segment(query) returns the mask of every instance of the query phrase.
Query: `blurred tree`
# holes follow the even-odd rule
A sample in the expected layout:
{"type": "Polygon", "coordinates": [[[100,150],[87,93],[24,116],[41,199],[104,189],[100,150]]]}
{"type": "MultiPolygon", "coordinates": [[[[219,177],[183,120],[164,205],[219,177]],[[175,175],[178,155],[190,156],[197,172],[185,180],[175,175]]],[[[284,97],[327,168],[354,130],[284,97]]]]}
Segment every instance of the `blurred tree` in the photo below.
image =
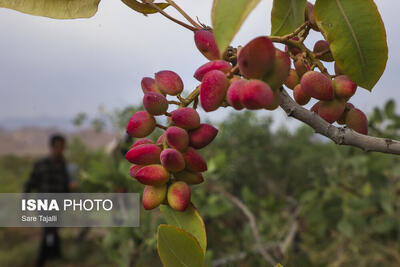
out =
{"type": "MultiPolygon", "coordinates": [[[[219,125],[219,133],[214,143],[200,152],[208,159],[209,170],[205,176],[205,186],[193,187],[193,202],[204,217],[208,235],[208,266],[264,266],[265,262],[260,255],[254,236],[256,232],[267,253],[285,266],[358,266],[362,267],[377,266],[400,266],[400,159],[396,156],[377,153],[365,153],[353,147],[340,147],[316,135],[306,126],[290,131],[283,127],[276,130],[271,130],[272,120],[249,112],[242,112],[230,116],[219,125]]],[[[87,149],[78,138],[70,141],[68,159],[79,166],[81,192],[140,192],[143,187],[128,175],[129,164],[123,159],[125,151],[135,141],[120,135],[119,144],[109,153],[103,149],[95,151],[87,149]]],[[[159,212],[141,211],[141,227],[132,229],[128,228],[105,229],[102,243],[105,258],[116,266],[162,266],[155,252],[156,228],[163,220],[159,212]]],[[[0,184],[3,192],[17,192],[29,171],[30,158],[7,156],[0,159],[0,184]]],[[[394,101],[389,101],[383,109],[375,109],[370,118],[370,129],[377,135],[399,137],[400,124],[394,101]]],[[[121,133],[125,124],[136,108],[128,107],[102,116],[121,133]]],[[[91,244],[89,239],[83,239],[83,243],[91,244]]],[[[153,140],[160,132],[151,136],[153,140]]]]}
{"type": "Polygon", "coordinates": [[[73,125],[78,128],[82,126],[83,124],[87,119],[87,114],[83,112],[79,113],[78,113],[72,121],[73,125]]]}

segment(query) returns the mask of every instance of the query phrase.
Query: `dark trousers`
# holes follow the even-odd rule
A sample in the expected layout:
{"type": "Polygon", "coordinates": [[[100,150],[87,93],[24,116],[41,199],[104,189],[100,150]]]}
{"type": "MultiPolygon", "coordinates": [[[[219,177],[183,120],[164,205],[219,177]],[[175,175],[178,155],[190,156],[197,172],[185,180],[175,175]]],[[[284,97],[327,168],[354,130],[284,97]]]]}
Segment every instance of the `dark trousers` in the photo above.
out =
{"type": "Polygon", "coordinates": [[[58,233],[58,228],[56,227],[45,227],[47,228],[43,228],[43,231],[42,238],[36,265],[38,267],[43,267],[47,259],[61,258],[60,243],[60,241],[58,233]]]}

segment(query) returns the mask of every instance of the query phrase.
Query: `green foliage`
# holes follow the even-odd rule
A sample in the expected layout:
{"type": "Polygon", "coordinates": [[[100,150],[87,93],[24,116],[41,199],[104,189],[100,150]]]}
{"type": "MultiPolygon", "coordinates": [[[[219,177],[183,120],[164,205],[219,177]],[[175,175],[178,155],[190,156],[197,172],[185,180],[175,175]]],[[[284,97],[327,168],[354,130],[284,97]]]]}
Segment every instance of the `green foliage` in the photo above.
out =
{"type": "MultiPolygon", "coordinates": [[[[184,212],[177,212],[163,204],[160,209],[168,225],[160,225],[160,213],[143,213],[141,229],[112,229],[108,231],[102,243],[107,258],[118,266],[138,265],[153,266],[160,264],[153,259],[155,242],[164,267],[213,265],[220,260],[259,266],[265,264],[254,246],[253,230],[241,210],[221,192],[226,191],[241,199],[256,218],[262,241],[273,258],[289,266],[360,266],[400,264],[398,255],[400,235],[399,197],[400,183],[397,178],[400,173],[399,160],[388,155],[364,154],[350,147],[340,148],[317,137],[307,128],[300,128],[291,132],[284,128],[272,131],[270,119],[245,112],[232,116],[220,125],[220,133],[214,145],[203,150],[210,160],[205,187],[193,187],[193,200],[206,220],[210,238],[208,244],[203,220],[193,205],[184,212]],[[153,232],[158,225],[157,239],[153,232]]],[[[369,90],[377,83],[385,68],[388,55],[385,28],[375,4],[370,0],[351,0],[345,1],[317,0],[315,10],[318,26],[326,39],[339,68],[361,86],[369,90]]],[[[133,141],[123,142],[111,152],[87,150],[77,138],[71,141],[69,159],[79,166],[80,190],[87,192],[139,192],[142,186],[129,177],[129,164],[123,160],[124,151],[133,141]]],[[[214,34],[219,50],[223,54],[247,17],[260,0],[214,0],[211,16],[214,34]]],[[[62,19],[89,17],[95,15],[100,0],[63,1],[59,0],[18,1],[0,0],[0,6],[30,14],[62,19]]],[[[272,35],[282,36],[291,33],[304,22],[306,0],[274,0],[271,17],[272,35]]],[[[383,110],[375,109],[371,117],[370,126],[377,135],[399,137],[400,121],[394,101],[389,101],[383,110]]],[[[20,191],[22,179],[9,182],[13,178],[28,176],[27,166],[15,171],[14,161],[22,164],[23,160],[5,157],[0,162],[0,173],[7,177],[1,190],[20,191]]],[[[98,132],[104,130],[110,121],[115,128],[123,128],[136,107],[129,107],[114,114],[103,113],[101,117],[92,120],[92,127],[98,132]]],[[[154,7],[136,0],[121,0],[130,8],[145,15],[159,12],[154,7]]],[[[88,117],[80,112],[73,122],[78,128],[88,117]]],[[[161,9],[168,7],[168,3],[154,3],[161,9]]],[[[275,37],[276,42],[286,43],[282,39],[275,37]]],[[[221,99],[225,96],[225,85],[221,99]]],[[[308,33],[308,29],[298,34],[308,33]]]]}
{"type": "Polygon", "coordinates": [[[160,257],[165,267],[185,267],[187,266],[200,267],[204,266],[204,254],[198,242],[192,235],[185,231],[177,227],[170,225],[160,225],[158,228],[157,246],[160,257]]]}
{"type": "MultiPolygon", "coordinates": [[[[78,243],[76,237],[82,233],[82,228],[62,228],[60,232],[62,243],[63,258],[62,261],[51,261],[48,265],[56,267],[69,266],[96,266],[103,267],[112,265],[115,262],[106,258],[107,252],[99,240],[99,236],[89,231],[89,237],[78,243]]],[[[0,228],[0,239],[2,242],[0,245],[0,266],[34,266],[38,251],[39,240],[42,228],[0,228]]]]}
{"type": "Polygon", "coordinates": [[[400,114],[396,113],[396,102],[392,99],[387,101],[383,108],[384,109],[375,108],[372,113],[369,120],[370,121],[369,126],[372,130],[372,135],[378,136],[395,139],[399,138],[400,132],[399,133],[400,125],[400,114]]]}
{"type": "Polygon", "coordinates": [[[102,120],[98,118],[95,119],[91,121],[92,127],[97,133],[102,132],[106,126],[105,122],[102,120]]]}
{"type": "Polygon", "coordinates": [[[4,156],[0,158],[0,192],[5,193],[17,193],[22,192],[24,183],[29,175],[32,168],[32,165],[34,161],[31,157],[20,157],[12,155],[7,155],[9,156],[4,156]]]}
{"type": "Polygon", "coordinates": [[[233,3],[232,1],[226,0],[214,0],[212,10],[211,16],[215,39],[221,54],[223,53],[229,45],[232,40],[249,14],[256,6],[261,0],[237,0],[233,3]]]}
{"type": "Polygon", "coordinates": [[[278,36],[282,36],[291,33],[303,23],[304,23],[306,0],[273,0],[273,6],[271,16],[271,23],[272,27],[271,31],[271,35],[278,36]]]}
{"type": "MultiPolygon", "coordinates": [[[[400,239],[399,192],[400,160],[397,156],[374,153],[365,153],[354,148],[337,146],[314,135],[311,129],[304,127],[289,131],[285,128],[271,129],[272,120],[249,112],[241,112],[227,118],[218,126],[219,133],[213,144],[201,151],[208,160],[209,170],[205,176],[206,186],[193,187],[192,200],[204,220],[207,230],[207,262],[209,266],[221,259],[229,259],[225,266],[266,266],[254,245],[254,239],[247,219],[238,208],[221,194],[209,189],[217,186],[240,198],[255,215],[261,238],[271,255],[285,266],[326,266],[330,265],[367,267],[375,265],[382,266],[398,266],[397,253],[400,239]],[[298,229],[286,253],[280,254],[278,245],[286,238],[295,212],[298,229]],[[338,263],[338,253],[342,255],[338,263]]],[[[96,263],[119,266],[161,266],[155,249],[157,240],[156,229],[165,216],[167,223],[177,226],[164,210],[162,215],[156,210],[141,212],[140,228],[126,228],[104,229],[95,235],[97,239],[90,234],[76,246],[76,236],[68,228],[62,231],[71,234],[69,238],[64,237],[67,262],[72,264],[78,262],[86,266],[92,266],[96,263]]],[[[80,192],[113,192],[117,191],[140,192],[144,188],[128,175],[129,164],[125,162],[119,149],[109,155],[102,150],[90,152],[77,138],[69,142],[68,160],[79,165],[80,192]]],[[[33,257],[15,257],[15,255],[36,255],[35,235],[20,237],[22,233],[12,229],[2,229],[0,236],[10,253],[0,254],[0,266],[27,264],[33,257]]],[[[30,170],[33,159],[13,156],[0,157],[0,186],[2,192],[20,192],[30,170]]],[[[400,117],[395,113],[396,105],[388,103],[390,118],[383,109],[375,109],[381,116],[380,120],[370,118],[370,126],[374,135],[398,138],[400,126],[396,128],[394,123],[400,117]]],[[[195,239],[201,240],[202,231],[195,231],[183,225],[184,214],[177,214],[180,227],[193,235],[191,240],[195,239]]],[[[198,250],[203,254],[203,246],[199,241],[198,250]]],[[[109,118],[118,118],[117,114],[110,114],[109,118]]],[[[120,148],[125,146],[122,142],[120,148]]]]}
{"type": "Polygon", "coordinates": [[[362,87],[371,90],[383,73],[385,68],[388,56],[385,27],[375,4],[372,0],[346,0],[348,1],[317,0],[315,7],[315,16],[319,27],[326,38],[330,43],[330,48],[337,65],[355,82],[362,87]]]}
{"type": "Polygon", "coordinates": [[[203,221],[200,215],[193,205],[189,207],[183,212],[179,212],[174,210],[166,205],[161,205],[160,208],[161,211],[168,224],[173,225],[180,228],[193,235],[199,243],[202,249],[205,255],[207,244],[206,229],[203,221]]]}
{"type": "Polygon", "coordinates": [[[97,11],[100,0],[34,0],[14,1],[16,0],[0,0],[0,7],[10,8],[21,12],[33,15],[42,16],[58,19],[88,18],[93,16],[97,11]]]}
{"type": "MultiPolygon", "coordinates": [[[[150,14],[157,13],[158,11],[154,8],[148,5],[135,0],[121,0],[122,2],[132,9],[136,11],[145,15],[150,14]]],[[[160,9],[164,9],[170,5],[166,3],[155,3],[160,9]]]]}
{"type": "MultiPolygon", "coordinates": [[[[298,218],[299,228],[288,252],[282,257],[275,255],[277,259],[287,266],[325,266],[335,263],[336,253],[343,253],[339,266],[370,266],[374,265],[395,266],[397,261],[392,258],[393,247],[399,248],[397,241],[400,237],[398,204],[400,200],[397,193],[400,187],[397,177],[399,169],[392,167],[399,163],[398,157],[373,153],[368,155],[352,147],[340,147],[322,140],[315,136],[309,128],[300,128],[292,133],[282,128],[274,132],[270,130],[271,123],[268,119],[258,117],[250,113],[242,113],[231,117],[219,126],[220,132],[213,147],[206,151],[207,157],[211,157],[212,169],[205,178],[208,183],[221,186],[241,199],[256,216],[260,233],[265,244],[282,241],[286,236],[291,225],[291,218],[297,209],[301,213],[298,218]],[[352,252],[361,248],[356,254],[352,252]],[[375,251],[379,246],[379,252],[375,251]]],[[[208,247],[213,253],[214,259],[246,251],[246,258],[242,260],[251,266],[262,266],[263,263],[256,254],[253,246],[254,242],[247,220],[235,206],[215,192],[209,192],[199,200],[201,192],[196,192],[194,200],[206,222],[208,235],[208,247]],[[214,206],[218,207],[219,213],[211,213],[207,210],[214,206]],[[240,233],[235,229],[243,229],[240,233]]],[[[272,246],[269,251],[273,255],[276,247],[272,246]]]]}
{"type": "Polygon", "coordinates": [[[385,104],[384,109],[385,113],[388,118],[395,118],[395,103],[393,99],[391,100],[390,100],[385,104]]]}

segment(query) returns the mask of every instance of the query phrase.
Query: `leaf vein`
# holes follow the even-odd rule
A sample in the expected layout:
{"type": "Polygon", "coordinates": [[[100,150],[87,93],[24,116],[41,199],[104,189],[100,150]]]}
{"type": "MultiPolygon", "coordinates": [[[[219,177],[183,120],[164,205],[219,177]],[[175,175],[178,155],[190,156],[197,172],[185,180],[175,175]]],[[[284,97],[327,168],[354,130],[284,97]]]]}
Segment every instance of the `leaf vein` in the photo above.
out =
{"type": "Polygon", "coordinates": [[[182,225],[181,225],[174,212],[169,212],[171,213],[173,218],[176,222],[179,227],[179,228],[184,229],[182,225]]]}
{"type": "Polygon", "coordinates": [[[286,23],[289,18],[290,14],[292,13],[294,14],[293,4],[293,0],[291,0],[291,4],[289,9],[285,17],[280,25],[273,34],[274,35],[276,35],[283,27],[286,23]]]}
{"type": "Polygon", "coordinates": [[[341,4],[339,0],[336,0],[337,5],[349,29],[357,47],[357,50],[360,58],[361,64],[364,67],[360,69],[364,75],[364,73],[365,64],[363,54],[361,50],[361,48],[356,35],[352,26],[341,4]]]}
{"type": "MultiPolygon", "coordinates": [[[[171,252],[175,257],[178,261],[179,262],[184,266],[187,267],[189,267],[189,265],[185,264],[175,253],[168,245],[166,246],[169,251],[171,251],[171,252]]],[[[164,235],[160,234],[159,237],[160,238],[165,242],[168,243],[167,239],[162,236],[164,235]]]]}

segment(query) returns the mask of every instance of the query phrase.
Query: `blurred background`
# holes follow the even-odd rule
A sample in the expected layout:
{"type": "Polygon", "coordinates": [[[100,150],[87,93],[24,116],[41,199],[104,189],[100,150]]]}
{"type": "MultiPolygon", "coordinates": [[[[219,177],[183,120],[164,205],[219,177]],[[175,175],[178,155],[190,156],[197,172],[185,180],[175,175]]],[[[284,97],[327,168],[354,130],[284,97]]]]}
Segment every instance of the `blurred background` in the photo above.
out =
{"type": "MultiPolygon", "coordinates": [[[[266,266],[255,245],[253,229],[246,214],[251,213],[250,220],[255,220],[259,235],[267,251],[284,266],[400,266],[400,161],[397,156],[363,152],[351,147],[340,147],[313,133],[312,129],[286,117],[282,110],[271,112],[234,112],[229,107],[209,114],[202,112],[202,121],[212,121],[220,130],[216,140],[201,152],[208,161],[209,170],[205,175],[206,183],[193,188],[193,201],[206,223],[208,239],[207,266],[266,266]]],[[[131,115],[140,108],[141,96],[140,79],[163,69],[172,69],[182,76],[187,93],[197,85],[192,76],[197,67],[206,61],[194,46],[192,33],[179,27],[157,14],[146,17],[135,13],[119,1],[102,1],[94,18],[63,21],[31,16],[6,9],[0,9],[1,58],[0,73],[0,193],[21,192],[35,161],[48,153],[48,137],[54,133],[64,133],[68,139],[67,158],[75,192],[142,192],[142,186],[128,176],[129,165],[123,158],[124,152],[133,141],[124,137],[124,127],[131,115]]],[[[49,262],[46,266],[161,266],[156,250],[156,227],[164,221],[158,211],[142,211],[140,228],[65,228],[61,230],[63,259],[49,262]]],[[[400,44],[396,23],[400,2],[381,1],[376,3],[386,25],[389,47],[389,59],[386,71],[372,92],[359,88],[351,102],[368,114],[371,135],[383,137],[400,138],[399,93],[396,85],[400,56],[397,48],[400,44]]],[[[34,266],[40,239],[40,229],[22,228],[1,228],[0,233],[0,266],[34,266]]],[[[269,34],[272,1],[263,1],[250,16],[235,39],[233,45],[244,44],[256,36],[269,34]]],[[[189,14],[210,26],[211,1],[191,1],[178,1],[189,14]]],[[[314,32],[307,44],[311,45],[322,37],[314,32]]]]}

